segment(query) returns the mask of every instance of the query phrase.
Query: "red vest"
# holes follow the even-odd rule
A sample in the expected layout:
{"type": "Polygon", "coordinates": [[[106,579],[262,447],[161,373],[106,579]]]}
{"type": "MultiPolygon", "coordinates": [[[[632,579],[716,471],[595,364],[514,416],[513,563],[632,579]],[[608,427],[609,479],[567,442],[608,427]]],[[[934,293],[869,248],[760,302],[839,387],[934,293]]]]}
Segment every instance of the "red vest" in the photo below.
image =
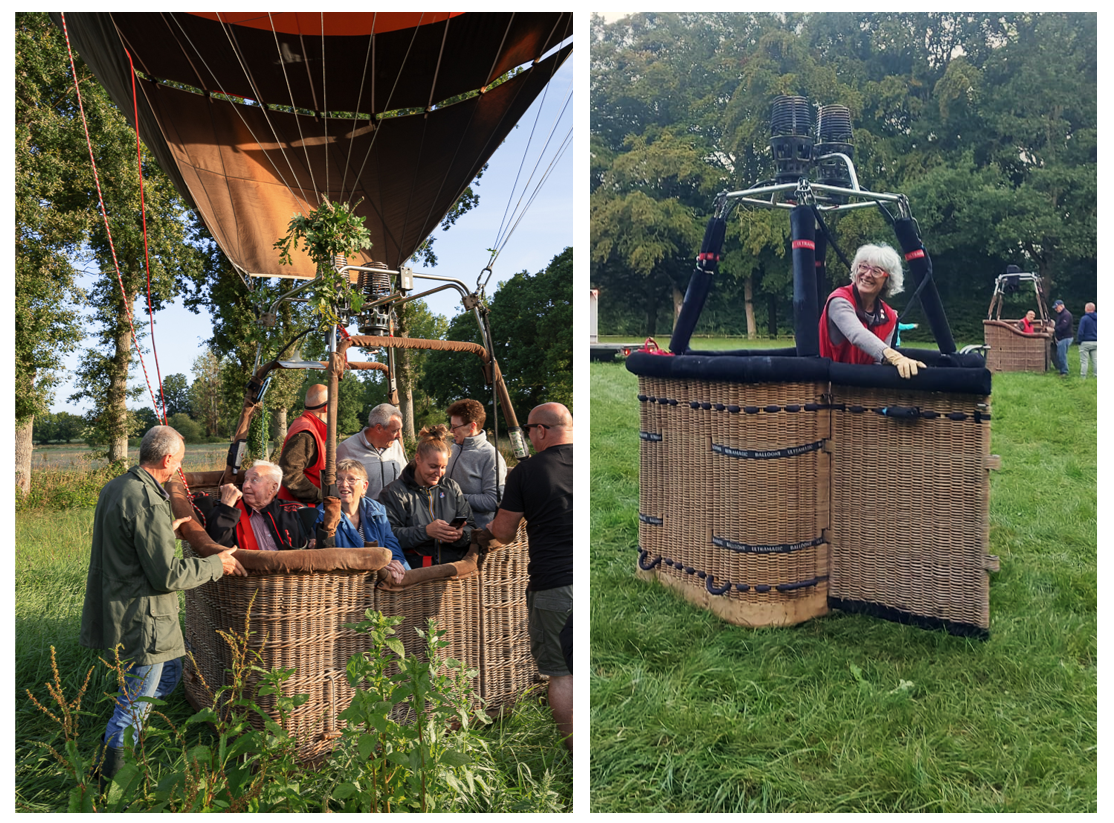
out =
{"type": "MultiPolygon", "coordinates": [[[[308,431],[314,436],[317,452],[317,458],[314,464],[303,469],[305,475],[316,487],[321,488],[321,474],[325,466],[326,458],[325,438],[327,434],[327,425],[310,411],[304,411],[302,415],[289,427],[283,449],[293,436],[303,431],[308,431]]],[[[297,501],[283,484],[278,493],[278,498],[285,500],[297,501]]]]}
{"type": "MultiPolygon", "coordinates": [[[[835,290],[830,294],[820,318],[819,331],[819,352],[821,356],[828,357],[836,362],[870,365],[875,363],[874,358],[846,340],[838,346],[832,344],[828,330],[828,306],[833,298],[841,297],[849,301],[853,307],[857,305],[852,285],[848,284],[835,290]]],[[[884,342],[893,331],[897,323],[897,314],[892,308],[879,299],[886,317],[885,322],[868,330],[884,342]]]]}

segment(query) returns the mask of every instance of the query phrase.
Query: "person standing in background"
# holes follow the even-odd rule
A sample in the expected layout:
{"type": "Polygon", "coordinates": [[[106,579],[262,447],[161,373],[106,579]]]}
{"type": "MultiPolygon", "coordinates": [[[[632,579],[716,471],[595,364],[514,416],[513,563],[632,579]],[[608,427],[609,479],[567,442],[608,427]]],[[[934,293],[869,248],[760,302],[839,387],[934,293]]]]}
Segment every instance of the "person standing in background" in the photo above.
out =
{"type": "Polygon", "coordinates": [[[1057,316],[1055,320],[1054,333],[1056,360],[1056,364],[1061,376],[1068,376],[1067,352],[1074,336],[1073,319],[1072,314],[1066,308],[1062,300],[1056,300],[1053,305],[1053,309],[1057,316]]]}
{"type": "Polygon", "coordinates": [[[1086,303],[1085,308],[1085,313],[1080,321],[1078,329],[1078,341],[1080,348],[1080,355],[1081,377],[1085,379],[1088,375],[1088,365],[1093,375],[1097,379],[1097,318],[1096,307],[1094,303],[1086,303]]]}

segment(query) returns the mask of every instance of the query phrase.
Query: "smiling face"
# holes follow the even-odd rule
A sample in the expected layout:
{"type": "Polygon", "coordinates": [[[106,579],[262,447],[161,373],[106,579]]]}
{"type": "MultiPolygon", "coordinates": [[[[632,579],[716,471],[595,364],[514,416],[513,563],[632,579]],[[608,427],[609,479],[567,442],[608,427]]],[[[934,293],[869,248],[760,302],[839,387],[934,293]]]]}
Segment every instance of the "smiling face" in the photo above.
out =
{"type": "Polygon", "coordinates": [[[436,486],[444,475],[448,460],[448,456],[445,452],[435,449],[431,449],[423,453],[418,454],[415,458],[415,475],[423,486],[436,486]]]}
{"type": "Polygon", "coordinates": [[[272,501],[277,493],[279,486],[269,475],[253,467],[246,473],[242,488],[243,497],[247,504],[256,509],[262,509],[272,501]]]}
{"type": "Polygon", "coordinates": [[[882,293],[889,275],[883,270],[866,262],[860,262],[855,270],[854,282],[860,295],[866,303],[872,303],[882,293]]]}
{"type": "Polygon", "coordinates": [[[348,504],[357,501],[364,496],[369,485],[368,480],[353,472],[344,471],[337,474],[336,482],[339,496],[343,504],[348,504]]]}

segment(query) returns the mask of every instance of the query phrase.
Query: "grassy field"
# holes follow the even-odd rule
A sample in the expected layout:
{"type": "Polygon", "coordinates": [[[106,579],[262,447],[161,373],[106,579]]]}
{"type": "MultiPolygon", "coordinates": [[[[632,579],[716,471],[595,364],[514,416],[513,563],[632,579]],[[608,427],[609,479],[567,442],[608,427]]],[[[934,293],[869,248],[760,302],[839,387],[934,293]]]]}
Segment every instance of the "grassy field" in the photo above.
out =
{"type": "MultiPolygon", "coordinates": [[[[116,692],[115,680],[98,660],[99,653],[77,645],[91,542],[93,508],[60,511],[19,512],[16,516],[16,641],[15,668],[16,810],[21,811],[66,811],[68,782],[60,767],[39,744],[55,738],[58,727],[33,707],[24,690],[30,690],[44,705],[52,706],[44,684],[51,679],[50,647],[55,646],[61,678],[69,699],[77,694],[88,668],[95,669],[81,710],[79,750],[90,757],[112,710],[108,694],[116,692]]],[[[572,763],[558,737],[544,698],[534,694],[522,700],[511,715],[484,731],[491,752],[490,761],[481,765],[495,774],[491,803],[469,811],[539,811],[562,812],[572,811],[572,763]]],[[[169,699],[163,712],[176,726],[193,714],[180,685],[169,699]]],[[[314,791],[311,777],[306,777],[304,791],[314,791]]]]}
{"type": "MultiPolygon", "coordinates": [[[[991,576],[991,638],[984,643],[838,611],[792,628],[747,630],[720,621],[660,587],[634,579],[638,500],[637,381],[621,364],[592,364],[591,734],[591,808],[593,812],[1094,812],[1097,808],[1096,382],[1045,374],[1008,374],[994,376],[992,452],[1002,456],[1002,469],[991,473],[991,553],[1001,556],[1001,571],[991,576]]],[[[1077,349],[1071,349],[1071,368],[1078,375],[1077,349]]]]}
{"type": "MultiPolygon", "coordinates": [[[[32,472],[50,469],[84,472],[99,468],[106,464],[106,460],[93,457],[93,449],[80,443],[73,444],[36,445],[32,454],[32,472]]],[[[188,471],[205,471],[223,467],[228,448],[228,442],[211,444],[187,444],[187,455],[183,462],[183,470],[188,471]]],[[[128,465],[134,465],[138,460],[138,448],[129,448],[128,465]]]]}

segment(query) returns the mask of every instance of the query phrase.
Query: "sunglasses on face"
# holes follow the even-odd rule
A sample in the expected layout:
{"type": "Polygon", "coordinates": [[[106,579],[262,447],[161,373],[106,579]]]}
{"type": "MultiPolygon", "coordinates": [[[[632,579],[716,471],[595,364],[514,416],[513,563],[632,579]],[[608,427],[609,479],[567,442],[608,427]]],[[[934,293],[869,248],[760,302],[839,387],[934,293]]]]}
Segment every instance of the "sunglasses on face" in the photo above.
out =
{"type": "Polygon", "coordinates": [[[540,428],[548,430],[553,427],[545,424],[537,423],[528,423],[522,427],[529,433],[532,428],[540,428]]]}

